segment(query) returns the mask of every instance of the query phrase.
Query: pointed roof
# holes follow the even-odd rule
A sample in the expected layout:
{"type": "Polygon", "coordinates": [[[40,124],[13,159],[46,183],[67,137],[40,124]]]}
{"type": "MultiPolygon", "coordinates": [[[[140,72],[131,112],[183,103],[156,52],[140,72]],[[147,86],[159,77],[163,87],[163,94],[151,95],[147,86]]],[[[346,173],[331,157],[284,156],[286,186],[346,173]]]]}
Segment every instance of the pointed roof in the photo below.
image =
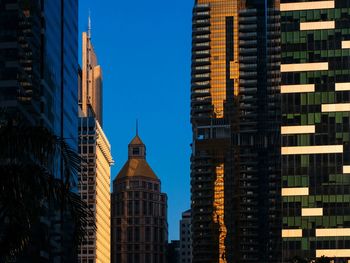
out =
{"type": "Polygon", "coordinates": [[[130,145],[144,145],[144,144],[141,139],[138,135],[136,135],[129,144],[130,145]]]}
{"type": "Polygon", "coordinates": [[[120,178],[139,176],[147,177],[158,180],[158,178],[154,172],[145,159],[129,159],[125,164],[117,176],[117,179],[122,179],[120,178]]]}
{"type": "Polygon", "coordinates": [[[118,179],[129,177],[139,176],[151,178],[157,180],[159,180],[155,173],[149,165],[146,160],[146,147],[137,133],[136,135],[131,141],[128,146],[129,150],[129,157],[127,161],[116,177],[118,179]]]}

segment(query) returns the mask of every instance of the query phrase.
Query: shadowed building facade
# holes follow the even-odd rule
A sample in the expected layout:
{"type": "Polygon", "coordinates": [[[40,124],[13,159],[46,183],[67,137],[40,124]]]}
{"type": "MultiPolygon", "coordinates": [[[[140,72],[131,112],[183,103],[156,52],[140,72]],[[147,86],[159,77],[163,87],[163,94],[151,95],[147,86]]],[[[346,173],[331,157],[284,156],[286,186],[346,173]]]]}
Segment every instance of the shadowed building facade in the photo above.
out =
{"type": "Polygon", "coordinates": [[[82,242],[78,250],[79,258],[80,263],[110,263],[110,204],[110,168],[113,163],[111,152],[111,147],[107,138],[103,131],[102,124],[102,80],[101,69],[97,62],[97,58],[91,42],[91,27],[89,18],[89,29],[88,33],[83,32],[82,57],[82,71],[80,75],[79,102],[79,152],[82,159],[79,174],[79,192],[82,200],[86,202],[92,212],[96,226],[96,232],[92,226],[88,226],[85,238],[82,242]]]}
{"type": "Polygon", "coordinates": [[[77,150],[77,137],[76,133],[78,125],[77,111],[78,87],[78,0],[70,0],[51,1],[45,0],[21,1],[5,0],[0,2],[0,29],[2,33],[0,40],[0,57],[3,62],[0,67],[0,107],[5,108],[8,113],[12,114],[21,122],[33,125],[40,125],[46,127],[55,134],[66,139],[73,149],[77,150]]]}
{"type": "Polygon", "coordinates": [[[252,0],[241,1],[213,0],[196,0],[193,11],[191,105],[191,120],[193,132],[191,167],[192,232],[193,246],[193,263],[232,262],[280,262],[281,241],[280,188],[279,86],[280,76],[279,70],[280,50],[278,1],[268,0],[264,1],[252,0]]]}
{"type": "MultiPolygon", "coordinates": [[[[77,137],[78,121],[77,105],[78,95],[78,0],[59,0],[55,1],[45,0],[18,1],[10,0],[1,0],[0,6],[0,112],[8,115],[4,118],[9,117],[21,125],[40,126],[47,128],[53,134],[65,139],[75,152],[77,151],[78,141],[77,137]]],[[[38,228],[43,230],[39,235],[43,239],[32,242],[28,252],[21,261],[26,262],[30,261],[41,262],[76,262],[76,254],[71,233],[73,227],[71,218],[51,205],[47,205],[48,209],[42,219],[38,228]]],[[[57,175],[62,175],[62,170],[58,168],[57,175]]],[[[58,163],[61,157],[57,156],[58,163]]],[[[52,168],[51,163],[48,171],[52,168]]]]}
{"type": "Polygon", "coordinates": [[[182,263],[191,263],[192,261],[192,250],[191,219],[191,210],[188,210],[182,213],[182,217],[180,221],[180,235],[179,258],[179,262],[182,263]]]}
{"type": "Polygon", "coordinates": [[[130,143],[128,147],[128,160],[123,167],[113,182],[112,205],[112,227],[111,231],[112,239],[112,263],[165,263],[166,257],[166,249],[168,241],[167,206],[167,195],[161,192],[161,182],[146,161],[146,147],[137,134],[130,143]]]}
{"type": "Polygon", "coordinates": [[[318,1],[303,1],[281,0],[282,61],[281,65],[282,79],[281,87],[282,107],[282,181],[283,211],[283,262],[297,255],[303,257],[312,258],[324,256],[335,258],[336,262],[350,262],[350,147],[349,143],[350,107],[350,1],[342,0],[318,1]]]}

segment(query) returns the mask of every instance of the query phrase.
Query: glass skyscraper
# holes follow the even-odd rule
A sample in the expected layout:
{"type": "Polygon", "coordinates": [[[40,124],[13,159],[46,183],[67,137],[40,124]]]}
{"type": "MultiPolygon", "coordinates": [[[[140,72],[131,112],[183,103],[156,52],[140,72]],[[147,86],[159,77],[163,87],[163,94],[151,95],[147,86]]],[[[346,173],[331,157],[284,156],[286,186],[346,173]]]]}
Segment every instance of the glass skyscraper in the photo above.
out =
{"type": "Polygon", "coordinates": [[[14,112],[20,122],[26,122],[32,125],[41,125],[46,127],[57,135],[64,137],[70,145],[77,149],[78,101],[78,0],[41,1],[37,0],[25,1],[3,0],[0,4],[1,9],[0,16],[0,29],[2,33],[0,37],[0,57],[3,62],[0,66],[0,107],[5,109],[9,112],[14,112]]]}
{"type": "Polygon", "coordinates": [[[282,81],[281,85],[282,125],[281,129],[282,139],[282,180],[283,216],[283,263],[295,256],[311,258],[326,256],[334,259],[338,262],[349,262],[350,258],[350,149],[349,141],[350,125],[350,0],[312,1],[301,1],[281,0],[281,34],[282,61],[281,65],[282,81]]]}
{"type": "Polygon", "coordinates": [[[280,181],[279,86],[280,77],[279,68],[280,57],[279,40],[279,14],[277,1],[259,1],[197,0],[193,12],[191,106],[191,118],[193,133],[191,168],[192,231],[193,241],[193,262],[211,262],[280,262],[281,240],[280,181]]]}
{"type": "MultiPolygon", "coordinates": [[[[0,4],[0,109],[18,123],[45,127],[54,134],[63,138],[76,151],[78,144],[78,18],[78,0],[33,0],[29,1],[3,0],[0,4]]],[[[73,225],[62,213],[63,212],[50,207],[47,215],[43,217],[47,239],[42,247],[30,247],[31,253],[37,253],[41,260],[53,262],[75,262],[74,257],[76,252],[72,245],[73,238],[67,230],[73,225]]],[[[58,177],[63,173],[58,172],[58,177]]]]}

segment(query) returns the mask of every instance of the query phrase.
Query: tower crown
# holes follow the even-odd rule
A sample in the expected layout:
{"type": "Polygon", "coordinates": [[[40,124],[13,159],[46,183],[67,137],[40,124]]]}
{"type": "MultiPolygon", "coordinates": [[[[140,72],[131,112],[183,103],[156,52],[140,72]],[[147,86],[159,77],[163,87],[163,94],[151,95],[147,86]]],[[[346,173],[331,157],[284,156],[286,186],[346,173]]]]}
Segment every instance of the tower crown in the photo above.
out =
{"type": "Polygon", "coordinates": [[[119,179],[128,177],[139,176],[146,177],[158,180],[157,176],[149,165],[146,160],[146,147],[138,135],[138,133],[131,141],[128,146],[128,160],[118,174],[116,178],[119,179]]]}
{"type": "Polygon", "coordinates": [[[128,147],[128,158],[131,159],[146,159],[146,147],[138,135],[136,135],[129,144],[128,147]]]}

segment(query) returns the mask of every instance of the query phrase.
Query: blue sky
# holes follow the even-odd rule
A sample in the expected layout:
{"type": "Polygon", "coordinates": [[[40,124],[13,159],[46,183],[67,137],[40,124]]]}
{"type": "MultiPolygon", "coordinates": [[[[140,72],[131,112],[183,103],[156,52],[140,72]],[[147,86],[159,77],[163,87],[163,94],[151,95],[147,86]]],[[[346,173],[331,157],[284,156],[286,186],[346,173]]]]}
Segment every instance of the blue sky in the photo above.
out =
{"type": "Polygon", "coordinates": [[[112,146],[112,152],[115,164],[112,170],[112,180],[114,178],[127,159],[127,145],[135,134],[135,120],[139,119],[139,133],[147,148],[147,160],[162,182],[162,190],[168,194],[168,206],[169,240],[179,238],[178,223],[182,212],[190,207],[190,156],[191,130],[189,113],[190,109],[190,70],[191,48],[191,16],[193,1],[189,0],[166,1],[154,0],[150,1],[140,0],[129,1],[113,0],[98,1],[94,0],[79,0],[79,39],[82,31],[86,31],[88,14],[90,9],[92,21],[92,41],[103,71],[104,89],[104,130],[112,146]]]}

